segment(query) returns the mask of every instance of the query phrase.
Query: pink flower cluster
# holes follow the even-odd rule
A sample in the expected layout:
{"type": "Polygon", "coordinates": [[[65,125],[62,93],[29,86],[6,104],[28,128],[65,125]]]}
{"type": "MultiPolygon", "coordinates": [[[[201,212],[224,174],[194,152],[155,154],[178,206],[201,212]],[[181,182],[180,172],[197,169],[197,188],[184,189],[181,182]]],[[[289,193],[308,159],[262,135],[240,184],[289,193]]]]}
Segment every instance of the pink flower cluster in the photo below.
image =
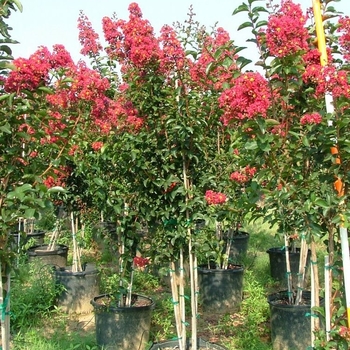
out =
{"type": "Polygon", "coordinates": [[[314,112],[316,113],[306,114],[300,118],[300,123],[301,125],[305,125],[320,124],[322,121],[322,116],[318,113],[314,112]]]}
{"type": "Polygon", "coordinates": [[[348,80],[349,73],[344,70],[338,70],[333,66],[326,66],[322,67],[319,63],[319,65],[313,65],[307,66],[303,75],[303,79],[305,83],[314,84],[315,86],[315,97],[323,97],[327,92],[332,94],[334,98],[338,97],[342,97],[350,98],[350,86],[348,80]]]}
{"type": "Polygon", "coordinates": [[[306,17],[303,13],[300,4],[294,4],[292,0],[284,0],[278,12],[270,16],[268,21],[266,33],[266,43],[271,55],[278,57],[285,57],[301,51],[308,50],[308,44],[309,36],[306,26],[305,28],[306,21],[306,17]]]}
{"type": "Polygon", "coordinates": [[[148,265],[149,263],[149,259],[147,258],[145,258],[137,256],[133,259],[134,266],[139,267],[144,267],[148,265]]]}
{"type": "Polygon", "coordinates": [[[271,95],[267,81],[260,73],[254,72],[247,72],[235,79],[233,87],[224,91],[219,98],[219,105],[224,111],[222,118],[223,125],[229,125],[232,120],[238,120],[251,119],[259,116],[266,117],[268,109],[271,104],[271,95]]]}
{"type": "Polygon", "coordinates": [[[339,39],[339,40],[341,51],[344,57],[347,61],[350,61],[350,18],[347,16],[343,17],[341,17],[338,22],[339,27],[338,28],[338,32],[342,33],[339,39]]]}
{"type": "Polygon", "coordinates": [[[251,167],[248,165],[242,170],[244,171],[234,171],[234,172],[230,174],[230,180],[234,181],[238,183],[243,184],[251,180],[256,173],[257,169],[255,167],[251,167]]]}
{"type": "Polygon", "coordinates": [[[91,55],[93,56],[98,54],[102,49],[102,45],[98,42],[99,36],[92,27],[91,23],[88,19],[86,15],[85,16],[81,10],[78,20],[79,38],[81,46],[82,44],[81,54],[86,56],[91,55]]]}
{"type": "Polygon", "coordinates": [[[106,17],[103,18],[103,29],[106,41],[110,44],[109,45],[107,52],[112,59],[117,59],[121,64],[126,65],[130,63],[139,68],[143,68],[152,63],[156,63],[160,58],[158,41],[155,37],[153,28],[150,24],[149,21],[142,18],[142,13],[137,3],[131,3],[129,6],[129,21],[119,20],[114,21],[110,18],[106,17]]]}
{"type": "Polygon", "coordinates": [[[100,141],[96,141],[92,143],[91,146],[93,150],[97,152],[98,151],[102,148],[104,144],[102,144],[104,143],[100,141]]]}
{"type": "Polygon", "coordinates": [[[225,203],[227,200],[227,196],[224,194],[220,192],[215,192],[211,190],[207,190],[205,194],[205,199],[209,205],[219,205],[225,203]]]}
{"type": "Polygon", "coordinates": [[[31,91],[35,90],[40,86],[44,86],[50,81],[50,70],[52,69],[72,67],[74,65],[69,53],[64,48],[62,45],[54,45],[52,54],[46,47],[41,47],[27,59],[25,58],[18,58],[12,61],[16,69],[10,73],[5,83],[5,92],[18,92],[25,89],[31,91]]]}
{"type": "Polygon", "coordinates": [[[236,58],[233,54],[234,50],[229,34],[223,28],[218,27],[212,36],[207,35],[204,39],[203,51],[197,61],[190,66],[190,72],[191,78],[202,86],[211,86],[218,90],[222,90],[223,83],[232,85],[234,73],[238,71],[238,67],[236,63],[236,58]],[[231,63],[224,67],[223,65],[217,63],[225,60],[231,63]],[[210,66],[210,75],[207,71],[210,66]]]}
{"type": "Polygon", "coordinates": [[[164,73],[182,69],[187,61],[185,53],[182,47],[181,43],[178,39],[175,31],[171,26],[166,25],[161,28],[161,35],[159,39],[159,43],[161,44],[162,48],[160,52],[160,71],[164,73]]]}

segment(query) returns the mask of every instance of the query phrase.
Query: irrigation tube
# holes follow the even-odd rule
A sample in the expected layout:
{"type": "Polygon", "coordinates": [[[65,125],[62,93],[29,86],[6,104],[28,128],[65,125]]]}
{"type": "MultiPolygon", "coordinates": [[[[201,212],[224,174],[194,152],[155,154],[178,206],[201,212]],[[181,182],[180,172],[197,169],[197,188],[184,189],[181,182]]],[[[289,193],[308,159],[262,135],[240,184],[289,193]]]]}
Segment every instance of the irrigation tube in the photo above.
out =
{"type": "MultiPolygon", "coordinates": [[[[345,293],[346,299],[347,321],[347,325],[350,329],[350,264],[349,249],[348,234],[347,230],[341,222],[339,231],[341,242],[342,255],[343,263],[343,270],[345,293]]],[[[321,5],[319,0],[313,0],[313,10],[316,28],[316,32],[319,51],[321,55],[320,61],[322,66],[325,66],[327,63],[327,56],[325,34],[323,24],[321,9],[321,5]]],[[[333,113],[334,109],[333,104],[333,100],[332,96],[326,94],[325,98],[326,104],[326,109],[327,113],[333,113]]],[[[341,183],[341,179],[337,179],[335,183],[341,184],[341,185],[338,190],[338,194],[342,196],[343,189],[343,185],[341,183]]]]}

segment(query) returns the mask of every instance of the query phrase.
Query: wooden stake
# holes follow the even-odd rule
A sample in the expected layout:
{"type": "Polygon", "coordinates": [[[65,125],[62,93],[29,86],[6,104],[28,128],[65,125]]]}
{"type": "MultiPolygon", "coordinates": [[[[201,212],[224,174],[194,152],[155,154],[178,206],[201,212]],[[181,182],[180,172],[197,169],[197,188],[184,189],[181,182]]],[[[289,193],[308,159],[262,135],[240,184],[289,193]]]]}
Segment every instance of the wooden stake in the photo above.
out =
{"type": "Polygon", "coordinates": [[[293,297],[292,282],[292,278],[290,265],[289,248],[289,243],[288,236],[286,235],[284,235],[285,244],[285,248],[286,266],[287,279],[288,291],[288,296],[290,304],[293,304],[294,302],[293,297]]]}
{"type": "Polygon", "coordinates": [[[301,242],[300,252],[299,263],[299,267],[297,283],[297,293],[295,303],[295,305],[299,305],[301,303],[304,285],[305,277],[305,270],[307,262],[308,249],[305,238],[302,237],[301,242]]]}
{"type": "Polygon", "coordinates": [[[170,265],[170,278],[172,295],[172,299],[174,310],[175,321],[177,333],[177,335],[179,339],[179,350],[184,350],[186,349],[185,344],[186,346],[186,339],[182,339],[182,333],[183,333],[182,329],[183,325],[181,321],[181,316],[179,299],[178,286],[177,288],[176,275],[175,262],[171,260],[170,265]]]}
{"type": "Polygon", "coordinates": [[[9,295],[10,291],[10,273],[7,273],[6,276],[7,281],[4,285],[3,280],[3,272],[6,273],[6,268],[3,268],[0,260],[0,303],[2,307],[1,324],[2,350],[10,350],[10,318],[9,314],[10,308],[10,299],[9,295]]]}

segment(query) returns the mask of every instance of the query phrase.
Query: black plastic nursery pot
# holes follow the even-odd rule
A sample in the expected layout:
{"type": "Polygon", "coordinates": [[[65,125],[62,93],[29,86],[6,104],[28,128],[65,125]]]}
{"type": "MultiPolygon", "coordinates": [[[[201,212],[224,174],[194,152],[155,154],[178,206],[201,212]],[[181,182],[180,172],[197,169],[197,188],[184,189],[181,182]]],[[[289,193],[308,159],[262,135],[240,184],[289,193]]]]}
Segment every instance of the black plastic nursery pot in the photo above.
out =
{"type": "Polygon", "coordinates": [[[236,262],[241,262],[247,254],[249,241],[250,236],[249,233],[243,231],[239,231],[232,237],[231,241],[230,252],[229,257],[231,261],[236,262]]]}
{"type": "MultiPolygon", "coordinates": [[[[284,248],[275,248],[277,247],[266,250],[269,255],[270,271],[271,277],[277,281],[280,282],[283,287],[287,287],[287,281],[286,258],[286,253],[284,248]]],[[[296,251],[294,252],[289,251],[290,263],[292,279],[293,286],[297,287],[297,282],[299,270],[300,248],[296,248],[296,251]]],[[[311,250],[308,251],[307,262],[305,268],[306,277],[305,280],[308,280],[310,262],[311,250]]]]}
{"type": "Polygon", "coordinates": [[[14,239],[16,245],[23,245],[30,241],[32,239],[33,239],[36,245],[40,245],[44,244],[45,232],[46,231],[36,230],[31,233],[25,234],[27,233],[15,231],[17,232],[12,232],[11,234],[14,239]]]}
{"type": "MultiPolygon", "coordinates": [[[[178,340],[170,340],[162,342],[156,343],[155,343],[151,346],[150,350],[172,350],[179,349],[179,344],[178,340]]],[[[198,339],[197,348],[198,349],[226,350],[226,348],[220,345],[213,343],[208,342],[202,339],[198,339]]],[[[187,350],[190,348],[190,342],[188,340],[187,344],[186,349],[187,350]]]]}
{"type": "Polygon", "coordinates": [[[100,279],[99,272],[93,265],[87,264],[84,271],[78,272],[73,272],[71,267],[63,268],[55,268],[55,277],[56,283],[63,285],[64,289],[58,298],[57,303],[61,310],[67,313],[88,313],[93,311],[93,307],[90,300],[95,296],[100,294],[100,279]]]}
{"type": "Polygon", "coordinates": [[[204,312],[220,313],[235,312],[239,310],[242,301],[243,289],[243,275],[244,269],[242,265],[233,265],[226,269],[206,268],[202,266],[198,268],[198,275],[199,295],[202,307],[204,312]]]}
{"type": "Polygon", "coordinates": [[[311,293],[307,291],[303,292],[303,302],[299,305],[292,305],[288,303],[288,295],[287,291],[283,291],[269,295],[267,300],[270,307],[270,316],[271,338],[273,346],[273,350],[298,350],[311,348],[311,314],[316,312],[311,311],[311,293]]]}
{"type": "Polygon", "coordinates": [[[31,247],[27,250],[28,260],[31,261],[34,259],[39,259],[45,264],[46,264],[58,267],[66,267],[67,263],[68,250],[68,246],[59,244],[56,245],[54,249],[48,251],[48,243],[43,245],[39,245],[31,247]]]}
{"type": "Polygon", "coordinates": [[[129,350],[133,349],[144,350],[147,348],[151,323],[151,316],[154,305],[153,299],[137,294],[132,295],[132,307],[121,307],[113,306],[110,295],[106,294],[102,294],[93,298],[91,301],[94,309],[95,316],[96,338],[97,344],[107,350],[129,350]]]}

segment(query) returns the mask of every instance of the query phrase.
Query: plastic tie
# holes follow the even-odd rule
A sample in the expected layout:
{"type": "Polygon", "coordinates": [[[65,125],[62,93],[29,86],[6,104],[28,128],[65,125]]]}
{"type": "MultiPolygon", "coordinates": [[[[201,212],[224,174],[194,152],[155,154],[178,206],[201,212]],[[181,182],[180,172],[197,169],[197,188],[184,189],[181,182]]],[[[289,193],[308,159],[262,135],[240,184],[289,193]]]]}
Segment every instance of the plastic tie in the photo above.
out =
{"type": "Polygon", "coordinates": [[[1,320],[4,321],[6,316],[6,315],[10,315],[10,312],[6,312],[7,307],[9,299],[10,291],[6,296],[3,303],[1,305],[0,303],[1,316],[1,320]]]}
{"type": "Polygon", "coordinates": [[[186,300],[190,300],[190,297],[187,295],[180,295],[180,297],[182,297],[186,299],[186,300]]]}
{"type": "Polygon", "coordinates": [[[305,317],[313,317],[318,318],[319,316],[317,314],[311,313],[305,313],[305,317]]]}
{"type": "Polygon", "coordinates": [[[173,305],[178,305],[179,303],[179,301],[175,301],[175,300],[171,298],[171,301],[173,305]]]}
{"type": "Polygon", "coordinates": [[[313,265],[315,265],[319,262],[311,260],[310,260],[310,263],[313,265]]]}

